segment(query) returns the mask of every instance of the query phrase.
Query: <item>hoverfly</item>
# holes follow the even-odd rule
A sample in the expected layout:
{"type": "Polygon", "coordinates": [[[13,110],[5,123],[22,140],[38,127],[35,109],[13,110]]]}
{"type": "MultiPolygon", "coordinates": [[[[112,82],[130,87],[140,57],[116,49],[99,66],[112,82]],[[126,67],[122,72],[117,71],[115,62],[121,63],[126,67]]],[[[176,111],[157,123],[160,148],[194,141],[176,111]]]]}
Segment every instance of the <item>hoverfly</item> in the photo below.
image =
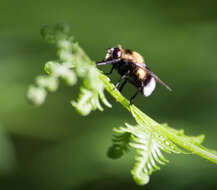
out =
{"type": "Polygon", "coordinates": [[[150,96],[154,90],[156,86],[156,81],[157,81],[164,86],[170,91],[172,91],[172,89],[167,85],[156,75],[147,67],[142,56],[138,53],[134,51],[127,49],[122,48],[121,46],[116,46],[118,47],[109,48],[105,57],[103,61],[101,62],[97,62],[96,64],[97,66],[109,64],[113,65],[109,73],[105,73],[108,75],[112,73],[115,68],[121,76],[119,80],[114,87],[118,88],[120,86],[119,91],[121,92],[126,84],[127,82],[131,84],[137,88],[137,90],[135,94],[130,98],[130,102],[131,106],[133,104],[133,100],[138,94],[140,92],[146,97],[150,96]],[[123,83],[120,85],[120,84],[123,80],[123,83]]]}

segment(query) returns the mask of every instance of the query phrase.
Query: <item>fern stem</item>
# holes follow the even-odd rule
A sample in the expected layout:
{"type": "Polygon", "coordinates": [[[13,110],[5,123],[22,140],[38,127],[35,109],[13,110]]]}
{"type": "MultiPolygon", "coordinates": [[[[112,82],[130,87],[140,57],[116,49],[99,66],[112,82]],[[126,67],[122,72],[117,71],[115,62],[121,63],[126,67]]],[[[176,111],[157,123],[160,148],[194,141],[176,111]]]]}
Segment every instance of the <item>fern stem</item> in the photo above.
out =
{"type": "Polygon", "coordinates": [[[58,52],[58,60],[46,62],[44,70],[49,75],[44,75],[37,77],[34,85],[30,86],[27,95],[30,101],[36,105],[40,105],[44,103],[46,97],[49,92],[53,92],[57,90],[59,85],[59,81],[63,80],[67,85],[72,86],[76,84],[78,78],[83,79],[83,85],[80,89],[80,93],[77,101],[71,101],[71,103],[80,114],[84,116],[97,109],[101,111],[103,110],[100,101],[106,106],[111,107],[104,94],[104,88],[108,91],[110,95],[114,97],[122,106],[130,112],[138,124],[133,126],[127,124],[123,127],[114,130],[118,134],[113,141],[113,145],[108,152],[108,156],[114,159],[119,158],[131,147],[135,149],[137,154],[135,158],[135,163],[134,168],[130,171],[137,184],[143,185],[148,183],[150,175],[159,168],[156,164],[163,164],[167,162],[161,151],[169,153],[187,153],[182,148],[205,159],[217,164],[217,152],[206,148],[201,145],[205,136],[204,135],[196,136],[189,136],[185,135],[183,130],[177,130],[167,126],[166,124],[160,124],[151,118],[129,102],[115,87],[110,81],[110,79],[95,67],[95,62],[91,60],[81,47],[77,43],[73,41],[73,37],[68,35],[69,30],[69,26],[64,24],[58,24],[52,28],[46,26],[41,29],[41,36],[47,41],[56,45],[58,52]]]}
{"type": "MultiPolygon", "coordinates": [[[[152,119],[147,115],[140,110],[135,106],[131,106],[129,100],[126,99],[118,90],[113,87],[115,87],[110,81],[108,77],[101,73],[100,73],[99,77],[103,82],[107,91],[126,109],[130,112],[131,112],[131,107],[142,115],[142,122],[150,126],[158,128],[157,129],[157,130],[164,134],[172,141],[181,147],[192,153],[197,155],[214,163],[217,164],[217,154],[207,149],[201,145],[195,145],[192,143],[186,141],[179,137],[178,135],[162,126],[162,125],[158,123],[152,119]]],[[[86,55],[84,51],[79,46],[79,51],[83,57],[84,57],[91,62],[90,58],[86,55]]]]}
{"type": "Polygon", "coordinates": [[[109,82],[109,78],[104,75],[105,74],[100,74],[99,78],[102,80],[105,85],[106,90],[118,101],[121,105],[129,111],[131,110],[130,108],[130,104],[129,100],[128,100],[123,96],[121,94],[116,88],[115,90],[115,86],[111,83],[109,82]]]}
{"type": "Polygon", "coordinates": [[[177,135],[166,129],[159,124],[153,127],[156,127],[167,136],[167,137],[178,145],[182,147],[190,152],[210,161],[216,164],[217,164],[217,156],[216,154],[211,152],[201,145],[200,146],[196,145],[193,144],[186,141],[185,141],[177,135]]]}
{"type": "MultiPolygon", "coordinates": [[[[213,151],[213,153],[209,150],[208,150],[204,147],[202,145],[198,146],[188,142],[179,137],[178,135],[173,132],[168,130],[164,127],[152,119],[140,110],[135,106],[133,104],[134,109],[142,114],[143,119],[142,122],[144,122],[150,126],[157,128],[155,129],[157,130],[164,134],[172,141],[181,147],[189,151],[190,152],[195,154],[216,164],[217,164],[217,156],[213,151]]],[[[107,78],[104,74],[100,74],[100,78],[103,82],[107,91],[125,108],[130,112],[131,112],[131,108],[130,103],[118,90],[114,89],[114,85],[113,84],[109,82],[108,77],[107,78]]]]}

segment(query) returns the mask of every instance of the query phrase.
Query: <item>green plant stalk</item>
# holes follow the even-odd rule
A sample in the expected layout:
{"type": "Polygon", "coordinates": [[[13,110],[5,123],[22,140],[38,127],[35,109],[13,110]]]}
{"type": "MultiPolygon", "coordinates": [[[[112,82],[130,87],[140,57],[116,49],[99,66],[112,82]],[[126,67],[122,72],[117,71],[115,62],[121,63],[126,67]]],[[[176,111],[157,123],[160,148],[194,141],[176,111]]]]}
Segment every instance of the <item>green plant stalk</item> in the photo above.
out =
{"type": "Polygon", "coordinates": [[[130,112],[138,124],[133,126],[127,124],[123,127],[114,130],[119,135],[114,136],[113,145],[109,148],[108,155],[111,158],[116,159],[121,157],[129,148],[133,148],[136,152],[135,163],[134,168],[130,171],[137,184],[142,185],[147,184],[149,181],[151,173],[160,168],[156,164],[165,164],[167,161],[162,154],[161,151],[178,154],[190,152],[210,161],[217,164],[217,152],[213,150],[208,149],[201,145],[204,139],[205,135],[193,136],[189,136],[185,135],[183,130],[177,130],[170,127],[165,124],[160,124],[151,118],[129,102],[115,87],[111,82],[109,78],[96,68],[95,62],[91,60],[79,45],[78,43],[74,42],[72,36],[68,36],[69,28],[66,24],[59,24],[52,28],[46,26],[41,29],[41,36],[47,41],[56,45],[57,46],[58,58],[56,61],[50,61],[45,64],[45,72],[49,75],[42,75],[36,78],[36,84],[30,86],[27,96],[30,101],[36,105],[40,105],[43,104],[48,93],[56,91],[58,88],[59,80],[63,80],[67,85],[72,86],[76,84],[77,78],[83,79],[83,84],[77,101],[71,101],[71,103],[80,114],[84,116],[97,109],[101,111],[103,110],[100,101],[106,106],[111,107],[104,94],[104,88],[112,96],[126,109],[130,112]]]}
{"type": "MultiPolygon", "coordinates": [[[[147,115],[137,108],[136,106],[132,105],[136,111],[143,115],[143,118],[145,118],[145,119],[139,118],[142,120],[140,121],[147,124],[150,126],[154,127],[160,132],[164,134],[172,141],[181,147],[195,154],[216,164],[217,164],[217,158],[216,154],[212,153],[204,148],[204,147],[200,145],[200,146],[192,144],[192,143],[185,141],[176,134],[174,132],[170,131],[152,119],[147,115]]],[[[118,90],[114,89],[114,85],[113,84],[109,82],[108,77],[107,78],[104,74],[100,74],[100,78],[103,82],[105,85],[106,90],[125,108],[130,112],[131,112],[131,106],[129,101],[124,97],[122,95],[118,90]]]]}
{"type": "MultiPolygon", "coordinates": [[[[109,92],[109,94],[113,96],[116,100],[118,102],[126,109],[130,112],[131,112],[132,108],[138,113],[144,117],[146,119],[142,119],[142,117],[140,117],[140,121],[145,124],[151,126],[161,133],[168,137],[171,141],[190,152],[210,161],[216,164],[217,164],[217,155],[204,147],[201,145],[194,145],[194,144],[184,140],[175,133],[167,129],[163,126],[157,122],[152,119],[135,106],[133,104],[131,107],[129,100],[126,99],[115,87],[110,81],[108,77],[100,72],[99,77],[103,82],[107,91],[109,92]]],[[[90,59],[80,47],[79,48],[79,54],[89,62],[93,62],[90,59]]]]}

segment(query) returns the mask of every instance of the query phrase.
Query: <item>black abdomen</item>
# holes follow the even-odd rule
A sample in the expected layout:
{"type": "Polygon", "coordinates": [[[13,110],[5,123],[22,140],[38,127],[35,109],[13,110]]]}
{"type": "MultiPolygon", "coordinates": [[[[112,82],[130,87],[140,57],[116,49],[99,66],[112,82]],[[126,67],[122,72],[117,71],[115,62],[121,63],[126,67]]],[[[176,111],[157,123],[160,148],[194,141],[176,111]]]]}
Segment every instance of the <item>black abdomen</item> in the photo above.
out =
{"type": "Polygon", "coordinates": [[[116,68],[118,72],[121,76],[125,74],[130,70],[131,70],[130,65],[123,62],[121,62],[117,64],[115,68],[116,68]]]}

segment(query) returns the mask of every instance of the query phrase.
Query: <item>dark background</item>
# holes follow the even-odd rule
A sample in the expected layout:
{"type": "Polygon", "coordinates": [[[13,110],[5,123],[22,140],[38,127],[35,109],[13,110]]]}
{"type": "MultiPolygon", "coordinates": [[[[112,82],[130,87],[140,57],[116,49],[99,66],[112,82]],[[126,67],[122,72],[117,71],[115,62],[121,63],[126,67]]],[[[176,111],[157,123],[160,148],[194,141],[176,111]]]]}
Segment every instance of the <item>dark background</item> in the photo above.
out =
{"type": "MultiPolygon", "coordinates": [[[[176,190],[189,189],[217,189],[217,170],[216,165],[194,155],[164,155],[170,159],[170,163],[165,166],[151,176],[151,181],[147,186],[137,187],[131,178],[130,171],[133,165],[133,155],[130,154],[119,160],[110,160],[106,155],[106,151],[111,144],[112,128],[121,126],[126,122],[135,124],[133,118],[107,94],[108,99],[113,105],[112,109],[105,108],[103,113],[97,111],[84,118],[78,115],[70,104],[70,100],[77,97],[79,86],[70,88],[62,84],[58,93],[50,94],[45,104],[39,108],[29,105],[26,99],[26,94],[29,84],[33,83],[36,75],[43,73],[43,65],[46,61],[55,59],[55,48],[42,40],[39,33],[40,27],[46,24],[53,25],[59,22],[66,22],[70,24],[72,33],[83,48],[93,60],[101,60],[104,56],[107,48],[120,44],[124,47],[136,50],[144,55],[146,62],[151,69],[173,88],[173,92],[169,93],[165,88],[160,85],[149,99],[141,96],[136,99],[135,104],[153,118],[160,122],[166,122],[171,126],[177,129],[183,128],[188,135],[206,134],[205,145],[210,148],[217,149],[216,140],[217,126],[217,73],[217,1],[205,0],[190,1],[188,0],[140,1],[95,0],[87,1],[52,0],[24,1],[1,0],[0,23],[0,182],[0,188],[5,190],[14,189],[37,189],[68,190],[77,189],[81,190],[92,189],[170,189],[176,190]]],[[[128,97],[134,93],[134,89],[130,85],[122,92],[128,97]]],[[[111,77],[113,82],[117,81],[119,75],[115,74],[111,77]]],[[[109,67],[105,66],[103,71],[108,71],[109,67]]]]}

